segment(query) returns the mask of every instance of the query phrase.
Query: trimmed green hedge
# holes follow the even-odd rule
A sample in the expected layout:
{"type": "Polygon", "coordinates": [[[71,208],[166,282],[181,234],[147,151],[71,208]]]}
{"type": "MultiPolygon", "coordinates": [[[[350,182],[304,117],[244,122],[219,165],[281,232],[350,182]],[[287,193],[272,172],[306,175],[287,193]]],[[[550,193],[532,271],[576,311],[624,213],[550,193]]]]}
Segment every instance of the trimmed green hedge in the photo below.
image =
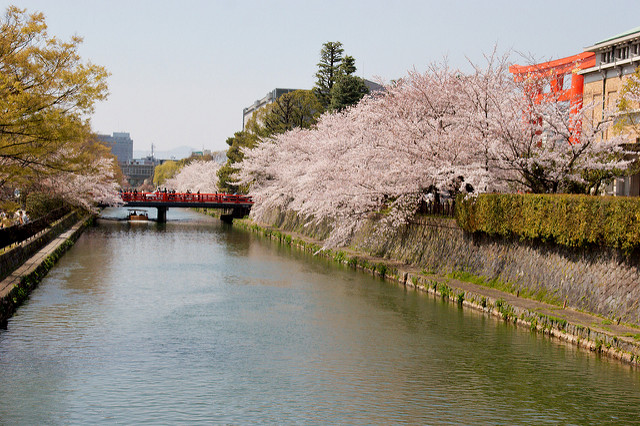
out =
{"type": "Polygon", "coordinates": [[[553,242],[560,245],[571,247],[602,246],[618,248],[627,254],[640,247],[640,197],[606,197],[562,194],[558,195],[536,194],[482,194],[476,197],[458,198],[455,215],[458,226],[469,232],[481,232],[491,235],[510,237],[518,237],[523,240],[537,240],[553,242]]]}

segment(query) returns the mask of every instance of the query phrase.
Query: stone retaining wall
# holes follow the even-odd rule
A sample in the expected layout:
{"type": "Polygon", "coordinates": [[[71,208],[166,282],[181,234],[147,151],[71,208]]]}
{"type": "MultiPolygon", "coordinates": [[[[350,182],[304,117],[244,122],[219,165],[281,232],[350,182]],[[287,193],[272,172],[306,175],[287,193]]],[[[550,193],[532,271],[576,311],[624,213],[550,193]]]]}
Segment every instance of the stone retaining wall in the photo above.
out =
{"type": "Polygon", "coordinates": [[[94,217],[78,212],[73,212],[47,231],[49,242],[37,250],[6,278],[0,281],[0,328],[6,328],[8,320],[19,306],[26,300],[33,289],[68,248],[72,246],[82,232],[92,221],[94,217]]]}
{"type": "Polygon", "coordinates": [[[77,222],[79,217],[77,211],[73,211],[62,218],[47,229],[27,241],[7,250],[0,255],[0,281],[5,278],[36,253],[64,231],[70,228],[73,224],[77,222]]]}
{"type": "Polygon", "coordinates": [[[398,260],[425,268],[442,272],[463,271],[512,283],[515,287],[533,293],[544,293],[572,307],[626,322],[640,325],[640,278],[639,259],[626,259],[619,251],[607,248],[596,249],[572,249],[556,245],[469,234],[460,229],[453,219],[425,218],[381,237],[371,239],[368,235],[377,235],[372,229],[364,229],[353,243],[357,248],[382,257],[398,260]]]}

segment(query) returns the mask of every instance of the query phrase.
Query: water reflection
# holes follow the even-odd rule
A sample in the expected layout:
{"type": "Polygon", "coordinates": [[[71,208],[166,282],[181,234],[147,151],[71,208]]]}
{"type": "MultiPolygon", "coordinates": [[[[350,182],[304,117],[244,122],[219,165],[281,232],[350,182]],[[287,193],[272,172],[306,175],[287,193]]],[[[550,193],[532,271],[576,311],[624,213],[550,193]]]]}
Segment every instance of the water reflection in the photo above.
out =
{"type": "Polygon", "coordinates": [[[44,424],[55,423],[288,423],[497,423],[510,424],[632,422],[639,418],[640,384],[638,372],[470,311],[463,311],[436,298],[414,292],[237,230],[194,212],[170,209],[167,225],[147,224],[139,226],[117,221],[100,221],[97,227],[88,230],[56,266],[0,335],[0,423],[44,424]]]}

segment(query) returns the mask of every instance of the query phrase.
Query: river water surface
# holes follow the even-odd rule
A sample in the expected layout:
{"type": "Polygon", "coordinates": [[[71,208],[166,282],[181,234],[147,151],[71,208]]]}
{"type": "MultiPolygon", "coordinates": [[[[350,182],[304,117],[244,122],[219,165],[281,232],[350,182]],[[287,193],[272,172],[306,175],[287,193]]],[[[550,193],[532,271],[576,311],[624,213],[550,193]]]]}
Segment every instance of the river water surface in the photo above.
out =
{"type": "MultiPolygon", "coordinates": [[[[623,365],[551,340],[420,293],[414,292],[220,223],[216,220],[188,210],[170,209],[167,224],[102,221],[90,228],[55,266],[0,333],[0,424],[193,424],[300,423],[323,424],[565,424],[640,423],[640,372],[623,365]]],[[[124,216],[123,210],[109,210],[106,216],[124,216]]]]}

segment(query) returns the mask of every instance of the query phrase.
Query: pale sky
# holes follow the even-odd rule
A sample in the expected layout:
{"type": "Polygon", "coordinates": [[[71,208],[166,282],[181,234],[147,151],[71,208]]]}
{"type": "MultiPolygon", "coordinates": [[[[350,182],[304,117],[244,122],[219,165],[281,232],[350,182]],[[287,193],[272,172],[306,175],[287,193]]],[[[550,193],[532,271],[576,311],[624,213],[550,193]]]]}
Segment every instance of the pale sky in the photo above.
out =
{"type": "Polygon", "coordinates": [[[73,34],[85,38],[79,52],[84,60],[104,66],[110,71],[108,99],[98,104],[92,122],[93,130],[100,133],[129,132],[134,142],[134,150],[149,150],[152,142],[159,151],[186,145],[196,149],[227,150],[226,139],[242,128],[242,110],[276,87],[310,89],[315,83],[315,74],[322,44],[328,41],[342,41],[345,52],[355,58],[359,76],[372,80],[378,76],[386,81],[404,76],[409,69],[424,71],[429,63],[447,58],[451,66],[468,69],[467,58],[477,62],[497,44],[499,51],[515,50],[542,61],[581,53],[583,48],[640,25],[640,4],[639,0],[528,1],[506,0],[429,0],[359,1],[315,0],[20,0],[10,1],[0,0],[3,12],[9,4],[45,14],[50,34],[67,41],[73,34]]]}

